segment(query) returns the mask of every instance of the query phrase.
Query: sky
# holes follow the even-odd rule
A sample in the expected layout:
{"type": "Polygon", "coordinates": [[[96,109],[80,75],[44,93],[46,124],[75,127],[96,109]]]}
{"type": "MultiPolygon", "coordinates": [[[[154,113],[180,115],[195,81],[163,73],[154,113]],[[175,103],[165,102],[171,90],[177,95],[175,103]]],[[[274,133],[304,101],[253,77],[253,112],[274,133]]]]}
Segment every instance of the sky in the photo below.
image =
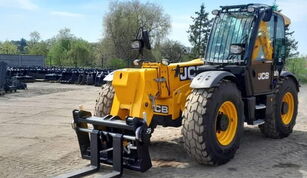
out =
{"type": "MultiPolygon", "coordinates": [[[[29,34],[34,31],[38,31],[41,35],[42,39],[48,39],[56,35],[59,30],[65,27],[70,28],[72,33],[79,37],[92,42],[98,42],[103,36],[103,17],[108,11],[110,0],[0,0],[0,41],[11,40],[18,40],[22,38],[29,39],[29,34]]],[[[190,46],[187,31],[190,24],[192,24],[191,16],[194,16],[194,12],[199,10],[202,3],[204,3],[207,11],[210,12],[222,5],[228,5],[254,3],[260,3],[273,4],[274,0],[255,0],[253,1],[243,0],[168,0],[139,0],[142,2],[150,2],[158,4],[164,9],[164,12],[170,15],[172,28],[167,38],[178,41],[187,46],[190,46]]],[[[299,42],[298,51],[303,55],[307,55],[307,0],[276,0],[279,7],[292,21],[290,29],[295,31],[294,38],[299,42]]]]}

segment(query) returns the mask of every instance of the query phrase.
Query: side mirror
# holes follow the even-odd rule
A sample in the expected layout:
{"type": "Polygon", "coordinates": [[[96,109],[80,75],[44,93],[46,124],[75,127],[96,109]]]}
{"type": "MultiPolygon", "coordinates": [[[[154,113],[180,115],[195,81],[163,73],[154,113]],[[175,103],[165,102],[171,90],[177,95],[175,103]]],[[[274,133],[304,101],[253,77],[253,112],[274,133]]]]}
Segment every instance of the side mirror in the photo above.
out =
{"type": "Polygon", "coordinates": [[[264,12],[264,14],[262,18],[263,21],[265,22],[269,22],[270,21],[273,14],[273,9],[271,8],[267,8],[264,12]]]}
{"type": "Polygon", "coordinates": [[[243,53],[245,49],[245,45],[243,44],[231,44],[230,47],[230,54],[236,55],[240,55],[243,54],[243,53]]]}
{"type": "Polygon", "coordinates": [[[133,40],[131,44],[131,48],[137,50],[139,50],[143,48],[144,46],[144,45],[143,41],[139,40],[133,40]]]}
{"type": "Polygon", "coordinates": [[[144,30],[142,29],[144,28],[140,28],[137,35],[135,40],[133,40],[131,44],[131,48],[134,49],[139,50],[140,52],[145,48],[149,50],[151,49],[150,41],[148,31],[144,30]]]}

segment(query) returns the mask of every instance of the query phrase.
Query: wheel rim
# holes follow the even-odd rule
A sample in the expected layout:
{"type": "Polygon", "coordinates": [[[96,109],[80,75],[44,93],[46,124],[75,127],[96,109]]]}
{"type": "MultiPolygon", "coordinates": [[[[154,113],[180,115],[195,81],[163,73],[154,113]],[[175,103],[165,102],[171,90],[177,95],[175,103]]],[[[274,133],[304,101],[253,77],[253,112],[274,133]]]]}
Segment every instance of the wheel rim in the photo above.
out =
{"type": "MultiPolygon", "coordinates": [[[[218,141],[221,145],[226,146],[230,144],[234,140],[236,133],[238,125],[238,116],[236,107],[233,102],[229,101],[225,101],[220,107],[218,111],[218,114],[223,114],[227,116],[229,120],[228,123],[227,129],[224,131],[217,129],[216,130],[216,136],[218,141]]],[[[218,118],[217,119],[218,121],[218,118]]]]}
{"type": "Polygon", "coordinates": [[[288,106],[287,112],[283,114],[281,111],[281,117],[283,124],[288,125],[292,120],[293,115],[294,111],[294,98],[292,94],[293,93],[288,92],[283,96],[282,103],[286,103],[288,106]]]}

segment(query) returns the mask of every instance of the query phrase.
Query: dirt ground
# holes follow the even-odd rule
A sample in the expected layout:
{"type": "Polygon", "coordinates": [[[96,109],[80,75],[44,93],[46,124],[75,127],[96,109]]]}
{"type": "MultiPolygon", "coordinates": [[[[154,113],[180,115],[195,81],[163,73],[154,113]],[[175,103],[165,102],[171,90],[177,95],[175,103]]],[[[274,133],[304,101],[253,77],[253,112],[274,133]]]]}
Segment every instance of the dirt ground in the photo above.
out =
{"type": "MultiPolygon", "coordinates": [[[[93,110],[99,88],[91,86],[66,85],[54,83],[30,83],[27,90],[11,94],[0,97],[0,177],[52,177],[73,170],[80,168],[88,164],[88,161],[81,159],[75,134],[71,128],[70,124],[71,120],[71,111],[81,103],[86,109],[93,110]]],[[[287,138],[279,140],[264,138],[261,134],[257,127],[245,127],[244,135],[241,146],[233,160],[226,164],[218,167],[203,166],[198,164],[188,157],[184,150],[181,140],[181,128],[164,128],[160,127],[155,130],[150,147],[150,152],[152,160],[153,166],[148,172],[141,173],[128,170],[124,170],[124,177],[246,177],[307,177],[307,85],[300,88],[299,103],[299,113],[297,119],[297,123],[293,134],[287,138]]],[[[112,169],[104,166],[102,171],[90,177],[97,177],[112,169]]]]}

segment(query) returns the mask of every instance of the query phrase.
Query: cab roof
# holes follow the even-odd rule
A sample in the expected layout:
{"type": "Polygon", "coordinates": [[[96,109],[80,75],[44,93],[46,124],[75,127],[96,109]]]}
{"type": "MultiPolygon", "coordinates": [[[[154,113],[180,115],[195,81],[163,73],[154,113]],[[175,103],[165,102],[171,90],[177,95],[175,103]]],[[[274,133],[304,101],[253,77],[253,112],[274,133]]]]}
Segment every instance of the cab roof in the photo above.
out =
{"type": "MultiPolygon", "coordinates": [[[[223,10],[221,11],[227,11],[227,12],[231,10],[237,10],[241,11],[243,9],[247,9],[248,7],[252,7],[260,9],[271,8],[273,7],[265,4],[261,4],[255,3],[256,4],[250,3],[252,4],[235,5],[227,6],[221,6],[219,7],[223,10]]],[[[278,11],[273,11],[277,14],[283,17],[285,26],[289,26],[291,23],[291,22],[290,18],[278,11]]]]}
{"type": "Polygon", "coordinates": [[[275,13],[283,17],[285,26],[289,26],[291,23],[291,22],[290,18],[280,12],[276,11],[274,11],[275,13]]]}

